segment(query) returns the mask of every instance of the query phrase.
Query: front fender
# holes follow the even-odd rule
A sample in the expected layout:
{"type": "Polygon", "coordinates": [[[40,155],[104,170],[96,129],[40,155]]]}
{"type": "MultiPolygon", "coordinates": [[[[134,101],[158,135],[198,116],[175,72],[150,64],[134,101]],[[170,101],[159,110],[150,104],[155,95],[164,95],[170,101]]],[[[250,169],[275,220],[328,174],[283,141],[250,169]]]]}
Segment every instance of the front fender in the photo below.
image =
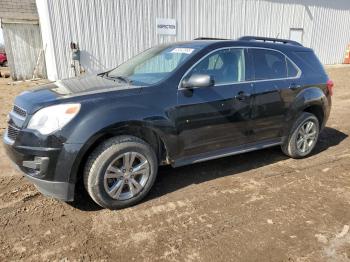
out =
{"type": "Polygon", "coordinates": [[[61,131],[60,136],[66,138],[64,143],[80,143],[85,144],[92,137],[109,130],[117,129],[128,124],[132,124],[151,127],[161,135],[169,129],[173,129],[169,115],[163,108],[161,103],[154,105],[145,105],[132,101],[97,101],[82,106],[81,111],[77,117],[66,127],[61,131]]]}
{"type": "Polygon", "coordinates": [[[163,103],[153,103],[157,105],[144,105],[138,104],[132,101],[121,101],[110,103],[105,101],[101,104],[97,101],[87,105],[83,105],[77,117],[63,129],[59,135],[65,140],[64,144],[81,144],[80,148],[75,151],[76,159],[70,175],[70,181],[75,182],[76,175],[81,161],[86,153],[94,143],[107,134],[112,134],[125,127],[134,127],[147,128],[155,132],[162,140],[167,148],[171,135],[175,130],[171,120],[172,116],[171,110],[166,111],[161,107],[163,103]]]}

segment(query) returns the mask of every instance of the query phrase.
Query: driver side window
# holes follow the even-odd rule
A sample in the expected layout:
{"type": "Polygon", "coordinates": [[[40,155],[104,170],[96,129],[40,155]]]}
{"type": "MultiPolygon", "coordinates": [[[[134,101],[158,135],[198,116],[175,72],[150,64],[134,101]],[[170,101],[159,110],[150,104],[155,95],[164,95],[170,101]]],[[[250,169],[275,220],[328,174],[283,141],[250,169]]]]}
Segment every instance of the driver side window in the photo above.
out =
{"type": "Polygon", "coordinates": [[[226,84],[238,82],[241,82],[245,80],[245,68],[244,49],[232,48],[227,48],[215,52],[206,57],[195,66],[188,74],[184,79],[188,79],[194,74],[203,74],[212,76],[215,82],[215,85],[220,84],[226,84]]]}

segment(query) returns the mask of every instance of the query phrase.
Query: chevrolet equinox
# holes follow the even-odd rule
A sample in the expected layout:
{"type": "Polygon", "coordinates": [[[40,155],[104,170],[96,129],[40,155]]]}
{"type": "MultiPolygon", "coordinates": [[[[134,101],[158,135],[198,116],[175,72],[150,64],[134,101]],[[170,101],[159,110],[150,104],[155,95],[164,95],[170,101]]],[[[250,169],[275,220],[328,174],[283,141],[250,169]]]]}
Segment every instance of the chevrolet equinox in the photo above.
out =
{"type": "Polygon", "coordinates": [[[147,195],[155,181],[159,165],[169,164],[176,167],[279,145],[284,153],[293,158],[303,158],[311,153],[330,114],[333,84],[313,51],[294,41],[259,37],[243,37],[237,40],[229,40],[202,38],[187,42],[165,44],[151,48],[134,57],[112,70],[98,74],[57,81],[23,93],[16,97],[13,108],[8,117],[8,126],[3,139],[7,154],[25,175],[43,194],[65,201],[74,201],[76,183],[81,180],[91,198],[100,206],[111,209],[123,208],[137,203],[147,195]]]}

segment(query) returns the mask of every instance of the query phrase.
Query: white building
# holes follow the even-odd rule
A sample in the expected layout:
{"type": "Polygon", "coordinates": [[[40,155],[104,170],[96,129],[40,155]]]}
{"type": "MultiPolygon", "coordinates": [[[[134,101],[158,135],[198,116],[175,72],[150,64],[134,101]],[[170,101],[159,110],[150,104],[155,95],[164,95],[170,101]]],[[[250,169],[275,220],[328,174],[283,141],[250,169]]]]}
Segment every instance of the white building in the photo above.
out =
{"type": "Polygon", "coordinates": [[[38,15],[42,38],[42,47],[45,52],[47,76],[52,80],[74,76],[72,65],[70,42],[78,43],[81,51],[80,62],[81,66],[85,72],[90,73],[111,68],[119,64],[139,52],[156,44],[172,41],[190,40],[200,36],[226,38],[234,39],[244,35],[250,35],[285,38],[300,41],[303,45],[313,48],[323,63],[328,64],[343,63],[346,47],[350,42],[350,0],[194,0],[102,0],[98,1],[86,0],[36,0],[38,15]],[[171,26],[175,25],[175,29],[162,31],[156,28],[164,23],[171,26]]]}
{"type": "Polygon", "coordinates": [[[6,52],[8,61],[11,71],[11,77],[15,80],[26,79],[38,77],[45,78],[46,76],[44,56],[42,45],[42,40],[40,32],[39,21],[35,0],[0,0],[0,23],[2,28],[6,52]]]}

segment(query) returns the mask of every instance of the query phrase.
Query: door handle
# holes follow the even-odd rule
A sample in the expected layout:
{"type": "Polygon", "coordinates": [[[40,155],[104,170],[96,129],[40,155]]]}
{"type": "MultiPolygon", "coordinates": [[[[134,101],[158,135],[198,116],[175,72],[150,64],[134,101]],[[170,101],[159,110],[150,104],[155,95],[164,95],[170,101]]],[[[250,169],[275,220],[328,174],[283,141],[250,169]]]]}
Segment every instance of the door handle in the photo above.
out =
{"type": "Polygon", "coordinates": [[[295,83],[291,83],[293,84],[290,84],[289,88],[292,90],[296,90],[302,87],[301,86],[301,85],[295,83]]]}
{"type": "Polygon", "coordinates": [[[240,91],[235,97],[235,99],[242,101],[250,97],[251,95],[251,94],[243,92],[245,91],[240,91]]]}

